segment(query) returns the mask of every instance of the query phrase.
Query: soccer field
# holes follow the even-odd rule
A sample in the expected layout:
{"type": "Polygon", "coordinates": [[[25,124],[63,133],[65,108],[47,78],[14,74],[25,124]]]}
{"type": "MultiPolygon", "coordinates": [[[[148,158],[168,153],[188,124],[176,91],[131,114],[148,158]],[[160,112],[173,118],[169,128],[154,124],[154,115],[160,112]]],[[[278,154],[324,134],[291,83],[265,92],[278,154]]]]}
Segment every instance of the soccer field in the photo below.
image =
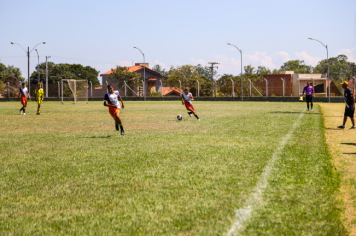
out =
{"type": "Polygon", "coordinates": [[[333,167],[325,139],[323,119],[318,104],[314,108],[314,112],[306,112],[304,103],[239,102],[193,102],[201,121],[189,117],[180,102],[126,102],[121,114],[125,130],[123,137],[115,129],[113,120],[101,101],[75,105],[44,101],[40,116],[35,116],[36,104],[30,101],[26,116],[19,115],[18,110],[21,106],[19,102],[2,102],[0,112],[0,151],[0,235],[68,234],[89,235],[293,235],[342,235],[347,234],[340,220],[341,209],[337,197],[340,179],[333,167]],[[184,115],[182,122],[175,119],[178,114],[184,115]]]}

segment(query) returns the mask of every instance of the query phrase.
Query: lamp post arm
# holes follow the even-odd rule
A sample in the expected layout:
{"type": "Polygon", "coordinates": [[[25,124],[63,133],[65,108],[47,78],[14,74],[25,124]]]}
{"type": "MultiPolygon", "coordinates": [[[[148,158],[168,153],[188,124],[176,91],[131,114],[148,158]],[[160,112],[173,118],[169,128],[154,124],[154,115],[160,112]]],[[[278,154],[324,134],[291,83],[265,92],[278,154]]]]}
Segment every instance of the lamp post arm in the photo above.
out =
{"type": "Polygon", "coordinates": [[[31,53],[39,44],[43,44],[44,43],[39,43],[29,52],[31,53]]]}
{"type": "Polygon", "coordinates": [[[11,42],[11,44],[15,44],[20,46],[26,53],[28,53],[20,44],[11,42]]]}

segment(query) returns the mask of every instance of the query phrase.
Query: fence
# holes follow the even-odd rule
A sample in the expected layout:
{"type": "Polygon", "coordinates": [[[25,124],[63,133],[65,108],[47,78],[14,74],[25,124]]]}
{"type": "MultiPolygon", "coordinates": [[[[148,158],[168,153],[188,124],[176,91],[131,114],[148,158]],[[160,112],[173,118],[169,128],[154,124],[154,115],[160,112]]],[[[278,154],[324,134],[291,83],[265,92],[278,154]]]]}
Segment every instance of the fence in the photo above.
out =
{"type": "MultiPolygon", "coordinates": [[[[191,89],[192,94],[196,97],[241,97],[241,90],[243,86],[243,97],[298,97],[298,95],[293,95],[293,90],[291,81],[279,79],[271,79],[267,80],[265,79],[262,81],[254,82],[250,80],[241,84],[241,82],[236,82],[228,81],[223,83],[214,81],[214,86],[208,96],[202,96],[198,93],[202,89],[197,86],[191,89]],[[214,87],[214,92],[212,91],[214,87]]],[[[0,88],[0,98],[17,98],[18,96],[20,85],[6,83],[4,88],[0,88]]],[[[45,97],[52,98],[57,98],[61,97],[61,85],[59,81],[57,84],[50,84],[41,86],[45,92],[45,97]],[[45,90],[48,86],[48,91],[45,90]]],[[[143,87],[132,88],[125,84],[120,89],[120,94],[124,97],[142,97],[143,87]]],[[[88,98],[98,97],[102,97],[106,90],[107,89],[95,89],[89,81],[88,88],[88,98]]],[[[316,96],[325,97],[327,92],[322,89],[317,88],[318,84],[315,88],[316,96]]],[[[36,84],[31,84],[30,96],[34,97],[34,93],[37,86],[36,84]]],[[[332,96],[335,96],[333,91],[331,91],[332,96]]],[[[293,88],[295,89],[302,90],[302,88],[293,88]]],[[[160,94],[156,94],[156,96],[163,96],[160,94]]],[[[339,96],[341,97],[342,93],[340,92],[339,96]]]]}

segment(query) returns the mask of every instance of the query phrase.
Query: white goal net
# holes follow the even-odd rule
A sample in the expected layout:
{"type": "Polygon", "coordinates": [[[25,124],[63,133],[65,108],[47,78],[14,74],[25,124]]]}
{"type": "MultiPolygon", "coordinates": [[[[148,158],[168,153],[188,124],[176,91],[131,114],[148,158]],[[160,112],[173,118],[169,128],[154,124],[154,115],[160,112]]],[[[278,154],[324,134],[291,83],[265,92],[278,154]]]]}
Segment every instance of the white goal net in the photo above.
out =
{"type": "Polygon", "coordinates": [[[62,79],[61,84],[61,94],[62,104],[64,104],[64,101],[68,101],[73,102],[75,104],[79,102],[83,102],[88,103],[88,82],[89,81],[85,80],[84,80],[62,79]]]}

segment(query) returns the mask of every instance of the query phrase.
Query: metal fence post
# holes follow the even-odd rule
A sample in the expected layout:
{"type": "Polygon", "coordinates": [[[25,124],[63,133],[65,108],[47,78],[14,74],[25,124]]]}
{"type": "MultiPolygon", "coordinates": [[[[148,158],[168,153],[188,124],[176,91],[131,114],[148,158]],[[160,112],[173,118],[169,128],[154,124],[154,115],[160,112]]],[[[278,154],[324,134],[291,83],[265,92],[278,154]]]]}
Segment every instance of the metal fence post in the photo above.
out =
{"type": "Polygon", "coordinates": [[[7,93],[9,99],[10,97],[10,86],[8,81],[7,83],[7,93]]]}
{"type": "Polygon", "coordinates": [[[91,87],[91,98],[93,98],[92,84],[92,81],[90,81],[91,87]]]}
{"type": "Polygon", "coordinates": [[[281,78],[281,79],[283,82],[283,97],[285,97],[285,80],[281,78]]]}
{"type": "Polygon", "coordinates": [[[182,94],[181,91],[182,93],[181,86],[181,81],[179,79],[180,87],[180,96],[181,98],[182,94]]]}
{"type": "Polygon", "coordinates": [[[60,83],[61,82],[57,81],[58,85],[58,98],[60,98],[60,83]]]}
{"type": "Polygon", "coordinates": [[[124,93],[126,99],[127,94],[126,83],[126,81],[124,81],[125,91],[124,89],[125,95],[124,93]]]}
{"type": "Polygon", "coordinates": [[[264,79],[266,82],[266,97],[268,97],[268,80],[264,78],[264,79]]]}
{"type": "Polygon", "coordinates": [[[161,98],[163,98],[163,87],[162,80],[160,78],[161,90],[161,98]]]}
{"type": "Polygon", "coordinates": [[[252,84],[251,80],[249,80],[250,86],[250,97],[252,97],[252,84]]]}
{"type": "Polygon", "coordinates": [[[300,97],[300,81],[301,80],[297,79],[298,83],[298,97],[300,97]]]}
{"type": "Polygon", "coordinates": [[[199,80],[197,80],[198,87],[197,90],[197,97],[199,97],[200,96],[199,91],[199,80]]]}
{"type": "Polygon", "coordinates": [[[234,83],[232,79],[230,79],[232,83],[232,97],[234,97],[234,83]]]}

